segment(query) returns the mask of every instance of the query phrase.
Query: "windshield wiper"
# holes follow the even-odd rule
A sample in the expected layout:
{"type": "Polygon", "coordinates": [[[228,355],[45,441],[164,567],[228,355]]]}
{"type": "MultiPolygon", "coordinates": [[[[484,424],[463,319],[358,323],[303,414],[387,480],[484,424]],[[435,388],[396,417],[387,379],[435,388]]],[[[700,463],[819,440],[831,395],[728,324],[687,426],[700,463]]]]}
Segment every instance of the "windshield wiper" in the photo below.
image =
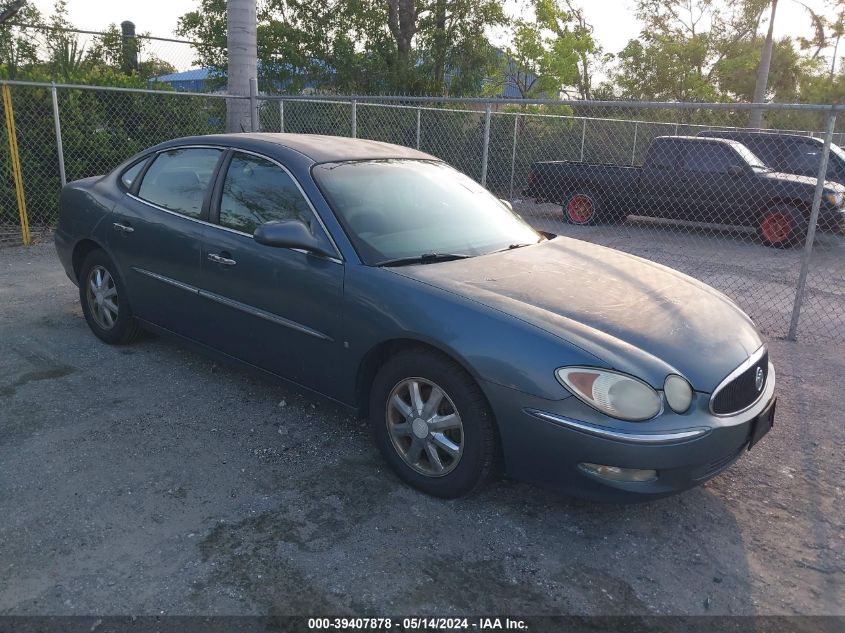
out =
{"type": "Polygon", "coordinates": [[[471,257],[465,254],[451,253],[428,253],[416,256],[391,259],[376,263],[378,267],[384,267],[399,266],[417,264],[428,264],[437,262],[459,260],[471,257]]]}
{"type": "Polygon", "coordinates": [[[519,243],[511,244],[504,248],[498,250],[492,251],[488,254],[498,253],[512,250],[536,244],[540,242],[534,242],[532,243],[519,243]]]}

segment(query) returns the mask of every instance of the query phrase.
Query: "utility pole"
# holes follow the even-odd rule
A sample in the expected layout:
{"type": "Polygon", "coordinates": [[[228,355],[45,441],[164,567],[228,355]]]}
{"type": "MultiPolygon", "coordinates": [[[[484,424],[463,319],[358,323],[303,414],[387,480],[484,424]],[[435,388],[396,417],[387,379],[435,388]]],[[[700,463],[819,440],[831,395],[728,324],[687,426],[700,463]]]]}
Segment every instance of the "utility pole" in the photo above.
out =
{"type": "MultiPolygon", "coordinates": [[[[773,51],[773,32],[778,0],[772,0],[771,5],[771,11],[767,36],[763,48],[757,74],[753,103],[764,103],[766,98],[768,79],[773,51]]],[[[760,128],[762,125],[763,109],[754,107],[748,127],[755,128],[760,128]]]]}
{"type": "Polygon", "coordinates": [[[228,94],[244,98],[227,100],[227,113],[226,128],[227,132],[251,131],[251,123],[255,114],[251,112],[250,87],[250,80],[257,80],[257,33],[256,0],[227,0],[227,30],[228,70],[227,74],[228,94]]]}

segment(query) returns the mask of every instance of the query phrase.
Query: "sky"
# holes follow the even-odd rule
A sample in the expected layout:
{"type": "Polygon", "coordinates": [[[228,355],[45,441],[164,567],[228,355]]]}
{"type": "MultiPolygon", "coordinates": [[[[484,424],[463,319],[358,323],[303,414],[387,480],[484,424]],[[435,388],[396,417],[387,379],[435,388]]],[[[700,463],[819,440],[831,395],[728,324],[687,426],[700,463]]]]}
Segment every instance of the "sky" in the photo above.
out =
{"type": "MultiPolygon", "coordinates": [[[[195,9],[199,4],[198,0],[66,0],[70,21],[79,28],[87,30],[101,30],[110,24],[130,20],[136,24],[137,31],[161,37],[173,37],[178,18],[185,13],[195,9]]],[[[637,36],[641,28],[633,13],[633,0],[581,0],[580,4],[584,9],[589,21],[593,24],[595,36],[606,52],[615,53],[621,50],[628,40],[637,36]]],[[[796,0],[784,0],[779,3],[775,29],[776,37],[811,34],[811,27],[807,12],[796,0]]],[[[52,11],[53,0],[29,0],[46,15],[52,11]]],[[[823,11],[826,0],[803,0],[805,4],[818,11],[823,11]]],[[[185,60],[173,60],[182,69],[191,63],[183,53],[185,60]]],[[[161,56],[167,57],[177,54],[172,52],[161,56]]]]}

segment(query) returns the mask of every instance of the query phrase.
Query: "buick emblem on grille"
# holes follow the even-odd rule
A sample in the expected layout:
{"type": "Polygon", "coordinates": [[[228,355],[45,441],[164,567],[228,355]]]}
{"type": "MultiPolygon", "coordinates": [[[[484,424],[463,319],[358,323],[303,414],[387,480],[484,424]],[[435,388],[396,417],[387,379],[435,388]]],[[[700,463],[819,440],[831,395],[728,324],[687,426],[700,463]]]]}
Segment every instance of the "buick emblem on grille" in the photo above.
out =
{"type": "Polygon", "coordinates": [[[755,380],[755,387],[758,392],[762,391],[764,384],[764,372],[762,367],[758,367],[756,371],[755,380]]]}

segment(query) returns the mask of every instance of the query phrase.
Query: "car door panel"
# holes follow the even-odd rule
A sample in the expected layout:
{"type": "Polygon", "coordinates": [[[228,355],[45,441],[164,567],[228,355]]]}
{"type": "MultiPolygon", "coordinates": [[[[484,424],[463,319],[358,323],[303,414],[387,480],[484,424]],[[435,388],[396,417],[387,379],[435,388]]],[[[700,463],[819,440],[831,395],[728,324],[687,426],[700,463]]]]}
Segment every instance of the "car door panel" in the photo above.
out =
{"type": "Polygon", "coordinates": [[[151,206],[139,200],[130,197],[112,213],[112,225],[109,229],[109,245],[126,283],[133,311],[138,317],[179,333],[184,333],[199,307],[197,291],[200,280],[200,261],[202,240],[207,227],[203,224],[151,206]],[[115,225],[130,228],[131,231],[117,229],[115,225]]]}
{"type": "Polygon", "coordinates": [[[342,349],[342,315],[344,264],[339,258],[318,256],[295,249],[272,247],[257,243],[251,236],[255,228],[266,221],[295,220],[306,222],[315,235],[321,235],[330,250],[332,246],[308,200],[292,176],[275,161],[243,152],[235,152],[219,176],[211,208],[211,219],[217,223],[205,235],[201,257],[203,319],[201,335],[207,343],[229,354],[306,386],[332,395],[340,367],[338,357],[342,349]]]}
{"type": "Polygon", "coordinates": [[[202,334],[206,342],[226,353],[306,386],[328,392],[323,383],[335,376],[336,356],[342,343],[340,330],[343,293],[343,263],[293,250],[259,245],[248,235],[212,228],[204,240],[202,264],[203,286],[200,295],[203,302],[202,334]],[[219,263],[213,255],[235,263],[219,263]]]}
{"type": "Polygon", "coordinates": [[[223,155],[222,149],[206,147],[171,148],[154,156],[140,173],[133,167],[124,172],[138,178],[139,182],[122,182],[128,188],[109,219],[108,244],[126,284],[133,311],[139,318],[181,334],[188,334],[200,303],[198,295],[203,236],[207,228],[207,201],[214,172],[223,155]]]}

